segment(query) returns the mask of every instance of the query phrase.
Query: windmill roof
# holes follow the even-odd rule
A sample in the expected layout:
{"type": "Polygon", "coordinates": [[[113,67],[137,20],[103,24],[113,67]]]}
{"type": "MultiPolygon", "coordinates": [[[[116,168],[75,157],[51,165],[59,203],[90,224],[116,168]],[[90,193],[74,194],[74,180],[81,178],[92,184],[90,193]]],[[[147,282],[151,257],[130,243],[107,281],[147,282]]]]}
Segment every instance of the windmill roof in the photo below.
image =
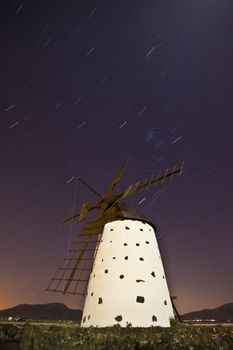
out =
{"type": "Polygon", "coordinates": [[[148,219],[135,209],[125,203],[121,201],[122,202],[118,202],[108,209],[107,213],[105,214],[107,218],[107,222],[110,222],[114,220],[121,219],[126,219],[139,220],[144,222],[148,222],[150,224],[155,227],[155,225],[148,220],[148,219]]]}
{"type": "Polygon", "coordinates": [[[125,203],[121,201],[119,202],[115,202],[114,205],[110,206],[103,216],[94,221],[85,224],[81,231],[81,235],[87,235],[97,234],[101,233],[105,224],[113,221],[120,220],[128,219],[133,220],[139,220],[143,222],[146,222],[153,226],[153,227],[156,232],[156,228],[154,224],[149,221],[151,220],[149,220],[136,210],[125,203]]]}

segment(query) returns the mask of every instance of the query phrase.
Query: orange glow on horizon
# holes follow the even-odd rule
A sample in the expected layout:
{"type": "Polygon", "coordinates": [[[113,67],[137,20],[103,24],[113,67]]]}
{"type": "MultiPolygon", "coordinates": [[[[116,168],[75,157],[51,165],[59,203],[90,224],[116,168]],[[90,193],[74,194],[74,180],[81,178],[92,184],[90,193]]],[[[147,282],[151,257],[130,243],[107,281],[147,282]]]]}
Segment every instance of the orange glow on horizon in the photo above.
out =
{"type": "Polygon", "coordinates": [[[0,310],[10,308],[11,307],[9,303],[7,302],[0,301],[0,310]]]}

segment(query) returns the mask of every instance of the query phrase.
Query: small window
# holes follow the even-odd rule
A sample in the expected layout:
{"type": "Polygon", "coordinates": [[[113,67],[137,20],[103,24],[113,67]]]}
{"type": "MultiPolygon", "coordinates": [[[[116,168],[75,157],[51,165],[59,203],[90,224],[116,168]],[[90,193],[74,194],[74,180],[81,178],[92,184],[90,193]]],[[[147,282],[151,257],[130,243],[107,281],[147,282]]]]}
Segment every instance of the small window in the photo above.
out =
{"type": "Polygon", "coordinates": [[[125,243],[124,242],[124,246],[127,246],[129,244],[125,243]]]}
{"type": "Polygon", "coordinates": [[[140,227],[140,231],[143,231],[142,227],[141,229],[140,227]]]}
{"type": "Polygon", "coordinates": [[[86,316],[84,316],[83,319],[83,323],[87,322],[86,321],[86,316]]]}
{"type": "Polygon", "coordinates": [[[146,244],[149,244],[149,241],[145,241],[146,244]]]}
{"type": "Polygon", "coordinates": [[[91,296],[93,296],[93,292],[92,291],[91,296]]]}
{"type": "Polygon", "coordinates": [[[116,259],[116,257],[111,258],[114,259],[116,259]]]}
{"type": "Polygon", "coordinates": [[[127,230],[131,229],[130,228],[126,226],[125,229],[127,230]]]}
{"type": "Polygon", "coordinates": [[[90,315],[88,315],[88,321],[90,319],[90,315]]]}
{"type": "Polygon", "coordinates": [[[103,262],[104,260],[105,259],[100,260],[103,262]]]}
{"type": "Polygon", "coordinates": [[[154,277],[156,277],[155,274],[154,270],[152,273],[151,271],[151,275],[154,277]]]}
{"type": "Polygon", "coordinates": [[[165,299],[164,304],[165,305],[167,305],[167,301],[165,299]]]}
{"type": "Polygon", "coordinates": [[[146,281],[139,279],[136,280],[137,283],[144,282],[146,281]]]}
{"type": "Polygon", "coordinates": [[[113,228],[111,228],[110,231],[113,231],[113,228]]]}
{"type": "Polygon", "coordinates": [[[94,273],[93,278],[95,278],[95,274],[94,273]]]}
{"type": "Polygon", "coordinates": [[[121,275],[119,276],[121,280],[122,279],[124,278],[124,275],[121,275]]]}
{"type": "Polygon", "coordinates": [[[152,317],[152,321],[155,322],[157,321],[157,318],[154,314],[152,317]]]}
{"type": "Polygon", "coordinates": [[[128,260],[128,256],[124,256],[126,257],[123,259],[128,260]]]}
{"type": "Polygon", "coordinates": [[[144,303],[145,299],[143,296],[137,296],[136,301],[138,303],[144,303]]]}
{"type": "Polygon", "coordinates": [[[136,246],[140,246],[140,244],[138,243],[136,243],[136,246]]]}
{"type": "Polygon", "coordinates": [[[139,259],[140,261],[144,261],[144,260],[141,256],[139,259]]]}
{"type": "Polygon", "coordinates": [[[122,317],[123,316],[119,315],[115,317],[115,320],[118,322],[122,321],[122,317]]]}
{"type": "Polygon", "coordinates": [[[109,242],[112,243],[112,240],[109,242]]]}
{"type": "Polygon", "coordinates": [[[104,272],[107,274],[108,272],[107,268],[104,272]]]}
{"type": "Polygon", "coordinates": [[[162,278],[165,279],[165,276],[163,274],[162,278]]]}
{"type": "Polygon", "coordinates": [[[102,304],[103,302],[102,298],[99,298],[98,300],[98,304],[102,304]]]}

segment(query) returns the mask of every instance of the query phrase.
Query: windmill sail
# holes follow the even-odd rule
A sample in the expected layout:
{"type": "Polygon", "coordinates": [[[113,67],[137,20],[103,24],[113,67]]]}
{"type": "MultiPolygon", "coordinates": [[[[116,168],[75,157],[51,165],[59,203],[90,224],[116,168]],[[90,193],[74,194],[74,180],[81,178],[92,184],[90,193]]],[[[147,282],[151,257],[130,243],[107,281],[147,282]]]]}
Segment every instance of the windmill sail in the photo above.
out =
{"type": "Polygon", "coordinates": [[[58,269],[56,275],[52,279],[49,285],[46,290],[56,292],[60,292],[64,294],[82,295],[84,296],[86,292],[87,285],[92,268],[95,256],[99,241],[99,235],[95,235],[87,236],[82,235],[77,238],[72,247],[69,251],[68,255],[64,259],[62,265],[58,269]]]}
{"type": "Polygon", "coordinates": [[[122,177],[124,172],[127,167],[130,160],[130,157],[128,160],[123,163],[117,171],[110,184],[108,190],[106,197],[107,197],[111,196],[113,191],[116,186],[120,181],[122,177]]]}
{"type": "Polygon", "coordinates": [[[107,221],[105,217],[103,217],[103,216],[96,220],[85,224],[81,230],[80,235],[81,236],[98,235],[100,235],[102,232],[104,226],[107,221]]]}
{"type": "Polygon", "coordinates": [[[140,181],[134,184],[131,184],[120,196],[119,194],[119,199],[122,199],[130,197],[137,194],[141,191],[145,189],[149,189],[153,186],[155,186],[159,183],[164,183],[166,179],[167,180],[171,180],[173,176],[182,174],[183,168],[183,164],[180,165],[182,166],[175,166],[172,168],[167,168],[165,172],[161,172],[156,176],[149,177],[144,180],[145,181],[140,181]]]}
{"type": "Polygon", "coordinates": [[[94,205],[90,206],[88,202],[84,202],[82,206],[80,210],[80,211],[75,212],[70,215],[69,216],[64,218],[60,223],[63,225],[70,224],[73,222],[71,221],[75,221],[79,222],[86,218],[86,217],[90,210],[91,211],[100,208],[100,203],[98,203],[94,205]]]}

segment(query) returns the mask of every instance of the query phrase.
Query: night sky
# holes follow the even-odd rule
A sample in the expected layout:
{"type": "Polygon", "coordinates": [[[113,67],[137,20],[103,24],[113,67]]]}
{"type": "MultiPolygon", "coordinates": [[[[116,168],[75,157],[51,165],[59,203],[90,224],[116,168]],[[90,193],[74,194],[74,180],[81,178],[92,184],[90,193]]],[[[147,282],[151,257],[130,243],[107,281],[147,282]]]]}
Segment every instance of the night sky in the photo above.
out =
{"type": "MultiPolygon", "coordinates": [[[[0,6],[0,70],[1,84],[0,103],[1,179],[0,214],[0,309],[23,303],[63,302],[74,309],[82,306],[82,299],[44,291],[61,263],[70,241],[78,234],[81,225],[74,226],[72,230],[61,231],[59,220],[72,208],[75,185],[74,177],[79,175],[99,192],[104,193],[113,174],[122,162],[132,155],[128,168],[118,188],[123,189],[128,185],[184,160],[185,172],[168,184],[162,184],[127,201],[157,226],[157,234],[171,294],[178,297],[176,304],[181,313],[208,307],[216,307],[233,300],[233,243],[232,228],[233,206],[233,166],[232,162],[233,142],[233,4],[231,0],[182,0],[110,1],[68,0],[20,1],[2,0],[0,6]]],[[[96,196],[78,184],[76,206],[81,205],[84,200],[96,201],[96,196]]]]}

